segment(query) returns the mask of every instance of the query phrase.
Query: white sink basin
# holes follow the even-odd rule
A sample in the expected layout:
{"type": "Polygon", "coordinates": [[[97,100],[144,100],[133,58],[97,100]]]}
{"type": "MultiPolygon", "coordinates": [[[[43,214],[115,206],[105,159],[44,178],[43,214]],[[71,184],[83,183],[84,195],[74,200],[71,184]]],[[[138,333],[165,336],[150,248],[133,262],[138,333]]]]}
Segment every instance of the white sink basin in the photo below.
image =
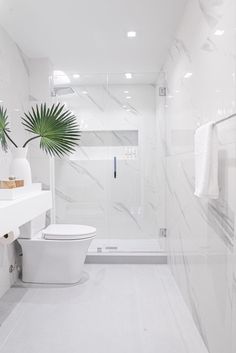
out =
{"type": "Polygon", "coordinates": [[[31,193],[41,191],[42,187],[41,183],[34,183],[28,186],[21,187],[10,189],[0,189],[0,200],[13,200],[26,196],[31,193]]]}
{"type": "Polygon", "coordinates": [[[27,195],[17,199],[13,200],[0,200],[0,237],[9,232],[17,228],[30,221],[52,208],[52,198],[51,191],[37,191],[35,192],[31,192],[27,195]]]}

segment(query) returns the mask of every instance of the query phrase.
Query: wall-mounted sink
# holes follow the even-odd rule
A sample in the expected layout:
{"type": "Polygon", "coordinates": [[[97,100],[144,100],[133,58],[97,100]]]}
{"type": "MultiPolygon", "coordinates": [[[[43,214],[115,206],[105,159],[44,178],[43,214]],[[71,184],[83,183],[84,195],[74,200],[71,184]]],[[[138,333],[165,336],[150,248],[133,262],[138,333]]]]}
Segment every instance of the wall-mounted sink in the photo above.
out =
{"type": "Polygon", "coordinates": [[[9,200],[0,201],[0,237],[9,232],[19,227],[37,217],[48,210],[52,208],[52,195],[50,191],[39,191],[37,192],[32,192],[25,196],[17,199],[8,201],[9,200]]]}

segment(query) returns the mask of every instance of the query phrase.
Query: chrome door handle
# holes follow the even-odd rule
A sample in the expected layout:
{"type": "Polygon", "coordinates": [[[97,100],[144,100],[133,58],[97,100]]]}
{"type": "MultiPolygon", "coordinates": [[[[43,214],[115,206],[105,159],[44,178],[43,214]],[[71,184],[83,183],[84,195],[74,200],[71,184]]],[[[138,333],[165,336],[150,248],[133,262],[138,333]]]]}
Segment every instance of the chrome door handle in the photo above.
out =
{"type": "Polygon", "coordinates": [[[114,177],[116,180],[117,174],[117,157],[114,156],[113,162],[114,164],[113,163],[114,169],[114,177]]]}

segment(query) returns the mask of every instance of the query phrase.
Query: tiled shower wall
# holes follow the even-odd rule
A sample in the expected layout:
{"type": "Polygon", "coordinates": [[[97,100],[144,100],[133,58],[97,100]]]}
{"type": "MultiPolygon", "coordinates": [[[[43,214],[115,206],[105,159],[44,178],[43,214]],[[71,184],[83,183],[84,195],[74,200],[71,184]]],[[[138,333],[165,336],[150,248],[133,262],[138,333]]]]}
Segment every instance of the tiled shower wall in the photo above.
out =
{"type": "MultiPolygon", "coordinates": [[[[22,127],[20,127],[20,117],[23,111],[27,108],[28,104],[29,88],[28,89],[29,75],[23,54],[2,28],[0,26],[0,104],[7,108],[10,124],[10,128],[17,144],[22,144],[24,135],[22,127]]],[[[14,281],[17,275],[16,271],[10,274],[9,271],[9,266],[15,263],[14,245],[6,246],[2,246],[0,243],[0,298],[14,281]]],[[[8,167],[9,167],[10,153],[4,154],[0,148],[0,178],[5,178],[9,176],[8,167]]]]}
{"type": "Polygon", "coordinates": [[[219,180],[220,184],[220,195],[218,200],[205,200],[194,197],[194,133],[197,127],[211,120],[218,120],[236,111],[236,83],[235,79],[236,57],[236,0],[189,0],[182,20],[173,42],[163,73],[168,90],[167,98],[159,98],[159,111],[158,120],[162,125],[166,124],[166,131],[162,135],[166,152],[167,219],[169,262],[175,277],[210,353],[236,353],[236,251],[235,226],[236,204],[236,119],[218,125],[218,136],[220,144],[219,162],[220,166],[219,180]]]}
{"type": "Polygon", "coordinates": [[[108,87],[102,85],[82,87],[77,87],[75,95],[61,98],[69,108],[78,115],[82,131],[82,135],[79,150],[69,159],[56,160],[56,207],[57,221],[63,223],[79,223],[92,225],[97,228],[97,236],[101,238],[118,238],[127,239],[145,238],[158,238],[159,228],[163,225],[164,213],[164,199],[163,174],[159,169],[160,151],[156,142],[155,119],[156,106],[155,95],[155,85],[117,85],[113,84],[108,87]],[[117,177],[114,179],[113,160],[115,155],[117,159],[117,177]],[[82,93],[86,89],[87,94],[82,93]]]}

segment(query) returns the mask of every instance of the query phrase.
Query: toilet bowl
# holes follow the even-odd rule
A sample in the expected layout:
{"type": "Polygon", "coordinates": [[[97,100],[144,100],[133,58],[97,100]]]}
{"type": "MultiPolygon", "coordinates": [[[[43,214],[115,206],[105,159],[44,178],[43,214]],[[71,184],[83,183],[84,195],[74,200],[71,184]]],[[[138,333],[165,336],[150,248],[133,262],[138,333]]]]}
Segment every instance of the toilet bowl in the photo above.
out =
{"type": "Polygon", "coordinates": [[[19,238],[18,240],[22,248],[22,278],[23,282],[53,284],[72,284],[80,281],[87,252],[92,239],[96,236],[96,228],[83,225],[59,224],[53,224],[37,233],[30,238],[19,238]]]}

